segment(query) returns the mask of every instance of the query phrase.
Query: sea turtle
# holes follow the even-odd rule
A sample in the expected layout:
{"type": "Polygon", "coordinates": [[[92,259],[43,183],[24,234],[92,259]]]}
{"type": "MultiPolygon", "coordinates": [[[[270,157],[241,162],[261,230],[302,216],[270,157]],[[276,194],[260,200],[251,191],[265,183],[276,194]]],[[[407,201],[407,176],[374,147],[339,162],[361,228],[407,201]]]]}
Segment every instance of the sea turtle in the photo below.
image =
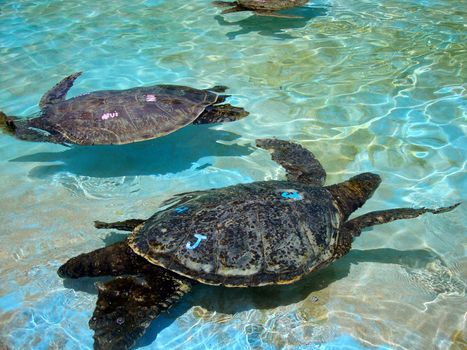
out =
{"type": "Polygon", "coordinates": [[[95,332],[95,349],[129,349],[153,319],[176,302],[198,282],[229,287],[249,287],[292,283],[310,273],[322,268],[349,252],[352,241],[364,228],[400,219],[414,218],[425,213],[442,213],[453,209],[459,204],[437,209],[419,209],[403,208],[371,212],[348,221],[350,214],[363,205],[372,195],[382,180],[377,174],[363,173],[338,184],[324,186],[326,172],[311,152],[297,144],[275,139],[258,139],[257,146],[272,151],[272,158],[284,167],[287,173],[287,181],[262,181],[208,190],[178,194],[147,220],[138,219],[109,223],[95,221],[96,227],[132,231],[129,238],[109,246],[72,258],[59,268],[58,275],[65,278],[111,275],[119,277],[104,283],[97,283],[98,301],[89,325],[95,332]]]}
{"type": "Polygon", "coordinates": [[[280,14],[274,12],[286,9],[305,5],[309,0],[238,0],[233,2],[223,1],[214,1],[213,4],[217,6],[226,7],[230,7],[222,12],[224,14],[233,12],[248,11],[253,11],[256,15],[289,18],[295,18],[299,16],[280,14]]]}
{"type": "Polygon", "coordinates": [[[158,85],[121,90],[106,90],[93,92],[66,100],[66,95],[76,79],[83,73],[79,72],[66,77],[45,94],[40,101],[41,113],[39,117],[29,119],[13,117],[8,117],[0,111],[0,127],[20,139],[34,141],[84,145],[107,144],[124,144],[156,138],[173,132],[189,124],[213,123],[237,120],[249,115],[244,109],[226,104],[222,104],[229,95],[218,95],[228,88],[221,86],[217,86],[210,89],[202,90],[176,85],[158,85]]]}

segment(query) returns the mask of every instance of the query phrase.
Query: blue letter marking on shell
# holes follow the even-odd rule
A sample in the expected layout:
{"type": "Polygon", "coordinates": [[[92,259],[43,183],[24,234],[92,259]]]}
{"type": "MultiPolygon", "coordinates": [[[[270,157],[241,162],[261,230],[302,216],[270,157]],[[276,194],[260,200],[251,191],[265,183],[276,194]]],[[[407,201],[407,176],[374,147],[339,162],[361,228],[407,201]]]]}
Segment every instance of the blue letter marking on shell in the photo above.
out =
{"type": "Polygon", "coordinates": [[[176,213],[179,214],[180,214],[187,211],[188,209],[188,207],[179,207],[175,208],[176,213]]]}
{"type": "Polygon", "coordinates": [[[206,239],[208,238],[204,235],[200,234],[194,234],[195,238],[197,238],[197,240],[193,245],[189,242],[187,242],[186,247],[186,248],[190,250],[194,250],[196,248],[200,245],[201,241],[206,239]]]}
{"type": "Polygon", "coordinates": [[[298,192],[294,191],[289,191],[291,192],[282,192],[281,196],[285,198],[297,200],[301,200],[302,198],[302,197],[298,192]]]}

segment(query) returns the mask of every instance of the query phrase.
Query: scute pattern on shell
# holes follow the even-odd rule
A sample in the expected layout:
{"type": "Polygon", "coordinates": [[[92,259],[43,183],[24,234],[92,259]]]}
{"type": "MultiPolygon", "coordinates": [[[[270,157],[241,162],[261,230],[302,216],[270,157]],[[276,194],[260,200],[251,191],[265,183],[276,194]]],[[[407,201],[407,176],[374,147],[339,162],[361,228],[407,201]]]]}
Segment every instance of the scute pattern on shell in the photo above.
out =
{"type": "Polygon", "coordinates": [[[270,181],[232,186],[226,188],[195,192],[178,195],[174,203],[154,215],[130,235],[129,243],[134,251],[151,262],[183,275],[208,284],[244,287],[293,282],[305,274],[332,261],[337,239],[339,223],[339,216],[330,194],[325,188],[308,186],[300,183],[281,181],[270,181]],[[195,234],[201,234],[207,237],[194,249],[187,249],[186,244],[196,242],[195,234]],[[300,201],[280,195],[285,191],[297,191],[301,197],[300,201]],[[176,208],[182,206],[189,209],[179,214],[176,208]]]}
{"type": "Polygon", "coordinates": [[[172,85],[157,85],[155,86],[134,88],[126,90],[118,90],[98,91],[76,97],[47,106],[42,112],[42,117],[35,120],[38,128],[63,135],[64,139],[73,143],[85,145],[104,144],[122,144],[154,138],[168,134],[192,122],[210,105],[216,103],[218,95],[207,90],[200,90],[188,87],[172,85]],[[148,94],[152,98],[147,98],[148,94]]]}

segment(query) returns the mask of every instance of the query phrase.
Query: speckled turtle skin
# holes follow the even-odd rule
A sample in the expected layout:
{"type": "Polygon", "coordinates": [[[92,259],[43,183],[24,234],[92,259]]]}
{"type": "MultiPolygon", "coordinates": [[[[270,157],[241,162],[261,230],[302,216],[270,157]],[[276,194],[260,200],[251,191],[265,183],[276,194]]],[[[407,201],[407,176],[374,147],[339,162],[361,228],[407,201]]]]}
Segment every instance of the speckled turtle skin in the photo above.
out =
{"type": "Polygon", "coordinates": [[[335,256],[339,240],[338,229],[342,219],[330,192],[322,187],[308,186],[298,182],[276,181],[270,181],[232,186],[224,188],[184,194],[177,197],[177,203],[155,214],[135,230],[129,239],[129,244],[133,251],[149,261],[179,274],[207,284],[230,286],[259,286],[273,284],[290,283],[304,275],[331,262],[335,256]],[[191,241],[195,242],[194,233],[198,233],[208,237],[195,249],[187,249],[186,244],[191,241]],[[283,193],[297,193],[302,199],[284,198],[283,193]],[[177,213],[176,208],[187,208],[183,213],[177,213]]]}
{"type": "MultiPolygon", "coordinates": [[[[66,100],[65,96],[81,72],[68,76],[43,96],[40,103],[41,111],[40,117],[31,119],[14,119],[14,132],[17,137],[25,140],[86,145],[111,144],[124,144],[152,139],[171,133],[193,122],[211,107],[224,101],[227,96],[219,95],[210,89],[200,90],[185,86],[169,85],[159,85],[121,90],[96,91],[66,100]]],[[[220,107],[226,115],[224,119],[217,116],[217,120],[207,120],[203,122],[216,122],[240,119],[248,114],[242,109],[225,104],[220,107]],[[233,111],[233,118],[228,114],[233,111]]],[[[219,91],[223,91],[226,87],[219,87],[219,91]]]]}

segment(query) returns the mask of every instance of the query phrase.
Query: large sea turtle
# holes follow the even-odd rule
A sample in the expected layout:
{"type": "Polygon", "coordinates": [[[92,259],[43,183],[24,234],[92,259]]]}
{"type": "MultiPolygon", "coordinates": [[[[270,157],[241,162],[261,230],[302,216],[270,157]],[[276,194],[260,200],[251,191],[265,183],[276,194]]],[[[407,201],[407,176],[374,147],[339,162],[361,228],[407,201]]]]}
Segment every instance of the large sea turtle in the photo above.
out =
{"type": "Polygon", "coordinates": [[[151,321],[176,302],[198,282],[229,287],[249,287],[291,283],[310,273],[322,268],[349,252],[352,241],[364,228],[400,219],[414,218],[425,213],[442,213],[453,209],[459,204],[437,209],[419,209],[403,208],[371,212],[348,221],[349,215],[364,204],[381,182],[380,176],[370,173],[363,173],[339,184],[324,186],[326,174],[322,166],[308,150],[297,144],[274,139],[259,139],[256,146],[272,151],[272,158],[286,169],[288,181],[263,181],[177,195],[147,220],[134,219],[111,223],[96,222],[96,227],[133,231],[127,240],[72,258],[59,268],[58,273],[61,277],[73,278],[110,275],[119,277],[104,283],[98,283],[98,301],[89,325],[95,332],[95,349],[129,349],[143,333],[151,321]]]}
{"type": "Polygon", "coordinates": [[[226,7],[230,7],[222,12],[224,14],[233,12],[248,11],[253,11],[256,15],[267,16],[289,18],[294,18],[298,16],[279,14],[275,12],[286,9],[305,5],[309,0],[238,0],[233,2],[223,1],[214,1],[213,4],[217,6],[226,7]]]}
{"type": "Polygon", "coordinates": [[[185,86],[169,85],[158,85],[121,90],[96,91],[66,100],[66,94],[81,73],[77,72],[67,77],[42,96],[39,104],[41,113],[39,117],[29,119],[13,117],[8,117],[0,111],[0,127],[20,139],[33,141],[87,145],[104,144],[123,144],[151,139],[171,133],[189,124],[213,123],[237,120],[249,115],[244,109],[223,103],[229,95],[218,95],[227,89],[223,86],[217,86],[210,89],[200,90],[185,86]]]}

